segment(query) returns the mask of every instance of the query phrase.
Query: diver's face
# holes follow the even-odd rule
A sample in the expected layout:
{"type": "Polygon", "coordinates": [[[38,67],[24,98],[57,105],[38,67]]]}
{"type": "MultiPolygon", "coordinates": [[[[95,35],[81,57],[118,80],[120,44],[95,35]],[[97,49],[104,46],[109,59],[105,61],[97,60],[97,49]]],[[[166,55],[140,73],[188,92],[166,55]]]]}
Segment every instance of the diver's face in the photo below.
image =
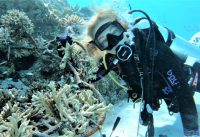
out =
{"type": "Polygon", "coordinates": [[[123,27],[116,21],[107,21],[103,23],[100,24],[98,29],[97,29],[95,33],[95,37],[94,41],[97,47],[101,50],[107,50],[110,54],[110,52],[114,54],[115,50],[112,49],[117,45],[117,44],[120,40],[123,33],[125,31],[123,27]]]}
{"type": "Polygon", "coordinates": [[[105,48],[107,48],[109,45],[108,36],[107,38],[108,34],[111,34],[117,36],[121,35],[122,31],[115,28],[117,27],[113,25],[111,25],[106,29],[98,36],[97,41],[102,44],[100,45],[105,48]]]}

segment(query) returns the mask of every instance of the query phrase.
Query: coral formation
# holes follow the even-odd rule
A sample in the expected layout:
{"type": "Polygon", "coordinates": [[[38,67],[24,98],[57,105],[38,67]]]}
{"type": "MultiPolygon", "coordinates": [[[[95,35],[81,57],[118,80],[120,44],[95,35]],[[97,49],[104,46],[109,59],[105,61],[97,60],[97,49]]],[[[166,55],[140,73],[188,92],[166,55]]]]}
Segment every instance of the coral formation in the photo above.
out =
{"type": "Polygon", "coordinates": [[[29,121],[23,118],[17,113],[13,113],[7,120],[8,121],[2,121],[2,124],[0,126],[0,135],[4,137],[4,136],[9,137],[25,137],[25,136],[27,137],[31,135],[31,134],[30,130],[31,132],[32,126],[27,124],[29,124],[29,121]],[[8,132],[5,132],[6,131],[8,132]]]}
{"type": "Polygon", "coordinates": [[[77,43],[74,43],[72,47],[73,49],[73,53],[72,51],[71,57],[74,61],[74,63],[77,69],[80,73],[80,76],[83,81],[89,81],[90,79],[94,79],[95,77],[94,73],[98,70],[97,63],[93,58],[89,56],[89,55],[86,51],[75,48],[76,46],[77,48],[77,43]]]}
{"type": "Polygon", "coordinates": [[[0,21],[3,27],[5,27],[11,31],[11,35],[14,37],[16,37],[20,39],[21,38],[27,35],[31,35],[29,34],[33,33],[33,26],[34,26],[30,19],[29,18],[25,13],[18,10],[12,9],[14,10],[9,10],[8,9],[7,14],[1,16],[1,17],[0,21]]]}
{"type": "Polygon", "coordinates": [[[31,21],[25,13],[18,10],[8,10],[6,14],[1,16],[0,21],[1,25],[0,30],[0,32],[2,32],[0,36],[0,48],[2,51],[7,53],[7,57],[8,61],[11,57],[18,58],[19,58],[33,54],[33,52],[31,51],[34,47],[35,46],[32,40],[31,34],[33,31],[33,25],[31,21]]]}
{"type": "Polygon", "coordinates": [[[0,27],[0,43],[3,44],[7,45],[8,44],[12,42],[12,40],[10,38],[10,33],[11,33],[9,29],[8,28],[0,27]]]}
{"type": "MultiPolygon", "coordinates": [[[[111,109],[112,105],[110,103],[107,107],[105,103],[102,99],[97,90],[81,89],[77,89],[70,85],[67,84],[61,85],[52,81],[48,86],[51,91],[49,92],[38,91],[32,94],[31,98],[27,98],[27,97],[23,99],[23,104],[18,104],[16,96],[12,97],[16,100],[11,102],[11,99],[5,104],[1,111],[0,116],[1,121],[0,126],[0,135],[5,136],[23,136],[21,135],[27,136],[31,134],[36,135],[55,135],[60,136],[64,135],[66,136],[73,137],[78,135],[87,134],[88,131],[99,125],[102,120],[102,115],[107,111],[111,109]]],[[[10,92],[2,92],[9,96],[13,94],[10,92]]],[[[7,98],[3,98],[4,101],[7,98]]]]}
{"type": "Polygon", "coordinates": [[[62,28],[58,25],[58,21],[57,21],[53,18],[51,18],[51,17],[48,10],[45,7],[42,1],[43,0],[34,1],[36,0],[28,0],[30,1],[22,0],[18,1],[14,0],[2,0],[0,6],[0,16],[6,14],[7,11],[9,10],[16,9],[25,12],[26,14],[30,19],[34,25],[35,30],[34,28],[33,36],[36,36],[41,35],[45,38],[52,38],[56,36],[63,28],[62,28]]]}
{"type": "Polygon", "coordinates": [[[68,15],[61,19],[60,22],[63,26],[69,26],[74,25],[81,24],[81,25],[85,23],[85,20],[81,17],[77,15],[75,15],[71,14],[73,15],[68,15]]]}
{"type": "Polygon", "coordinates": [[[32,0],[28,1],[24,0],[17,1],[13,0],[2,0],[0,6],[0,95],[0,136],[8,136],[12,137],[29,136],[58,136],[69,137],[88,136],[98,130],[103,123],[105,113],[113,107],[109,103],[110,99],[107,95],[112,96],[116,95],[120,89],[115,88],[116,86],[110,79],[105,78],[95,84],[96,88],[88,82],[92,79],[95,79],[95,73],[98,69],[96,60],[89,55],[84,44],[80,42],[83,38],[81,37],[84,31],[84,26],[90,14],[92,14],[90,9],[70,6],[66,0],[60,0],[55,2],[50,0],[40,0],[36,1],[32,0]],[[56,40],[54,37],[63,32],[73,37],[73,41],[70,45],[67,41],[65,44],[56,40]],[[105,95],[106,101],[102,95],[105,95]]]}
{"type": "MultiPolygon", "coordinates": [[[[94,84],[96,88],[96,90],[97,88],[102,95],[103,95],[106,102],[106,103],[110,103],[114,104],[120,100],[126,98],[127,98],[127,94],[126,91],[117,85],[116,84],[108,75],[104,77],[99,81],[95,82],[95,84],[94,84]]],[[[114,73],[110,72],[115,78],[116,79],[119,81],[121,80],[118,75],[117,75],[114,73]]],[[[122,84],[122,81],[121,82],[122,84]]]]}

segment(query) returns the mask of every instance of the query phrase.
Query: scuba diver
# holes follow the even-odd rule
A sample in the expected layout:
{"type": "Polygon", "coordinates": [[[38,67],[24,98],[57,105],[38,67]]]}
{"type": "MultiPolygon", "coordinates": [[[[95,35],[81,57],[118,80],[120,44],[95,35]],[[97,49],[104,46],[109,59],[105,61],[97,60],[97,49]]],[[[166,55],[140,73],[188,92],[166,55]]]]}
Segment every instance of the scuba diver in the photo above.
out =
{"type": "MultiPolygon", "coordinates": [[[[153,22],[145,12],[138,10],[129,11],[130,15],[134,12],[142,12],[146,17],[137,18],[130,26],[126,21],[120,19],[116,14],[109,10],[107,11],[102,11],[91,20],[91,24],[88,28],[88,34],[92,40],[88,45],[90,51],[93,51],[96,57],[98,53],[103,54],[103,51],[106,51],[105,56],[100,59],[100,64],[99,69],[96,74],[96,79],[90,81],[93,82],[100,80],[103,76],[107,75],[110,71],[116,72],[126,83],[128,87],[126,87],[129,98],[134,102],[141,101],[140,123],[147,126],[146,136],[150,137],[154,137],[154,128],[153,111],[157,111],[161,104],[160,100],[164,100],[168,108],[170,116],[171,114],[180,112],[185,137],[195,137],[199,136],[198,116],[197,111],[193,97],[194,93],[199,86],[200,64],[199,66],[200,55],[199,48],[194,46],[177,35],[167,28],[162,27],[153,22]],[[193,61],[185,61],[189,59],[193,61]],[[190,49],[194,48],[194,50],[190,49]]],[[[124,88],[124,85],[120,86],[124,88]]]]}

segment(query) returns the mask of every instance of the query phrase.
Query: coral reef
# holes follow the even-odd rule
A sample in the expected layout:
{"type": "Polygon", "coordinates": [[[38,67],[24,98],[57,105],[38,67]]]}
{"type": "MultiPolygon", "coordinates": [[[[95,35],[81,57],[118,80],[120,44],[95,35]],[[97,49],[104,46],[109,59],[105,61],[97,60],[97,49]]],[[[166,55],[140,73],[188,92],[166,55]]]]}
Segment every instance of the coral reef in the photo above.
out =
{"type": "Polygon", "coordinates": [[[100,95],[97,90],[81,89],[77,89],[72,85],[65,84],[61,85],[52,81],[48,86],[51,91],[49,92],[42,91],[32,92],[31,98],[25,97],[20,99],[23,103],[19,104],[19,99],[15,96],[13,94],[10,90],[5,91],[1,90],[2,100],[7,101],[0,110],[0,117],[1,121],[0,126],[0,136],[19,136],[40,135],[52,136],[54,135],[59,136],[66,135],[64,136],[74,137],[78,135],[89,134],[88,131],[92,130],[99,126],[102,122],[105,112],[111,109],[112,105],[106,105],[103,99],[100,95]]]}
{"type": "Polygon", "coordinates": [[[31,135],[31,134],[30,130],[31,132],[32,126],[27,124],[29,124],[29,121],[23,118],[17,113],[13,113],[7,120],[8,121],[2,121],[2,124],[0,126],[0,134],[1,136],[12,137],[25,137],[25,136],[27,137],[31,135]],[[10,132],[5,132],[5,131],[9,131],[10,132]]]}
{"type": "Polygon", "coordinates": [[[36,0],[28,0],[30,1],[22,0],[1,0],[0,9],[0,16],[6,14],[7,11],[9,10],[16,9],[25,12],[26,14],[30,19],[34,25],[35,30],[34,28],[33,36],[36,36],[41,35],[45,38],[52,38],[59,34],[62,29],[58,24],[58,21],[53,18],[52,19],[48,10],[44,5],[42,1],[43,0],[34,1],[36,0]]]}
{"type": "Polygon", "coordinates": [[[53,2],[48,0],[43,1],[43,2],[46,8],[47,8],[50,15],[53,18],[58,22],[61,27],[66,28],[64,29],[65,31],[63,32],[71,35],[75,35],[77,36],[83,33],[83,27],[82,27],[87,20],[90,19],[87,17],[92,15],[91,13],[92,11],[88,8],[87,7],[81,8],[78,6],[77,5],[73,7],[74,6],[69,5],[67,1],[65,0],[61,0],[57,2],[53,2]]]}
{"type": "Polygon", "coordinates": [[[6,14],[1,16],[0,21],[1,26],[0,29],[1,34],[0,37],[0,50],[7,53],[7,60],[10,60],[10,58],[21,58],[33,54],[33,52],[29,50],[31,50],[34,48],[35,44],[31,36],[31,34],[33,31],[33,25],[31,21],[25,13],[18,10],[8,10],[6,14]]]}
{"type": "Polygon", "coordinates": [[[60,20],[60,23],[64,26],[69,26],[74,25],[81,24],[81,25],[85,23],[85,20],[81,17],[77,15],[68,15],[66,16],[60,20]]]}
{"type": "MultiPolygon", "coordinates": [[[[96,89],[98,89],[100,93],[101,93],[103,97],[104,95],[104,98],[106,102],[106,103],[110,103],[114,104],[120,100],[125,99],[123,98],[127,98],[127,94],[125,90],[120,87],[119,87],[108,75],[104,77],[100,80],[94,83],[96,89]]],[[[116,78],[119,82],[120,80],[119,76],[114,73],[110,72],[115,78],[115,80],[116,78]]]]}
{"type": "Polygon", "coordinates": [[[86,51],[75,48],[74,47],[78,46],[77,45],[77,43],[74,43],[73,47],[72,46],[73,50],[73,53],[72,51],[71,57],[74,61],[75,59],[74,63],[77,69],[80,72],[80,76],[83,81],[89,81],[90,79],[94,79],[95,77],[94,73],[98,70],[97,63],[93,58],[89,56],[89,55],[86,51]]]}
{"type": "Polygon", "coordinates": [[[18,10],[12,9],[14,10],[9,10],[8,9],[7,14],[1,16],[1,17],[0,21],[2,26],[7,28],[11,31],[11,35],[16,37],[19,38],[26,36],[27,34],[31,35],[29,34],[33,33],[33,24],[29,18],[25,13],[18,10]]]}
{"type": "Polygon", "coordinates": [[[95,78],[95,73],[98,69],[96,60],[88,54],[84,44],[81,42],[83,38],[85,23],[91,14],[91,9],[70,6],[66,0],[61,0],[57,1],[47,0],[30,1],[22,0],[18,1],[14,0],[2,0],[0,6],[0,96],[0,136],[18,137],[23,136],[31,136],[40,137],[55,136],[72,137],[89,136],[99,129],[102,124],[105,117],[105,113],[110,110],[112,106],[110,102],[114,103],[117,97],[122,93],[110,79],[106,77],[93,85],[89,81],[95,78]],[[63,32],[73,37],[73,41],[70,45],[68,42],[64,43],[58,41],[54,38],[63,32]]]}
{"type": "Polygon", "coordinates": [[[50,39],[54,38],[55,37],[59,34],[64,32],[66,26],[61,26],[64,25],[60,23],[60,19],[61,20],[68,16],[75,15],[76,15],[86,20],[92,15],[92,11],[87,7],[72,6],[70,5],[69,4],[67,0],[51,1],[53,0],[36,0],[38,1],[32,0],[28,0],[30,1],[24,0],[1,0],[0,9],[0,16],[4,14],[6,14],[7,10],[17,9],[18,10],[26,12],[27,16],[31,19],[35,29],[34,28],[33,36],[37,36],[39,35],[45,38],[50,39]]]}

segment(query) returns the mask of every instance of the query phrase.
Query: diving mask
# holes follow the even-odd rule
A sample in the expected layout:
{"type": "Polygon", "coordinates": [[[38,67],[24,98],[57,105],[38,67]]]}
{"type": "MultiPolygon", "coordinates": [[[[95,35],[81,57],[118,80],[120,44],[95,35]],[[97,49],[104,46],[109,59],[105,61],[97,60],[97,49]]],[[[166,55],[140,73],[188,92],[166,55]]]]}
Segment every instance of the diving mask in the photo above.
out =
{"type": "Polygon", "coordinates": [[[119,22],[115,20],[116,21],[108,22],[106,23],[101,26],[97,31],[95,35],[95,37],[94,41],[91,41],[91,43],[94,43],[99,49],[103,51],[104,50],[110,50],[120,42],[123,37],[123,32],[125,32],[125,30],[119,22]]]}

